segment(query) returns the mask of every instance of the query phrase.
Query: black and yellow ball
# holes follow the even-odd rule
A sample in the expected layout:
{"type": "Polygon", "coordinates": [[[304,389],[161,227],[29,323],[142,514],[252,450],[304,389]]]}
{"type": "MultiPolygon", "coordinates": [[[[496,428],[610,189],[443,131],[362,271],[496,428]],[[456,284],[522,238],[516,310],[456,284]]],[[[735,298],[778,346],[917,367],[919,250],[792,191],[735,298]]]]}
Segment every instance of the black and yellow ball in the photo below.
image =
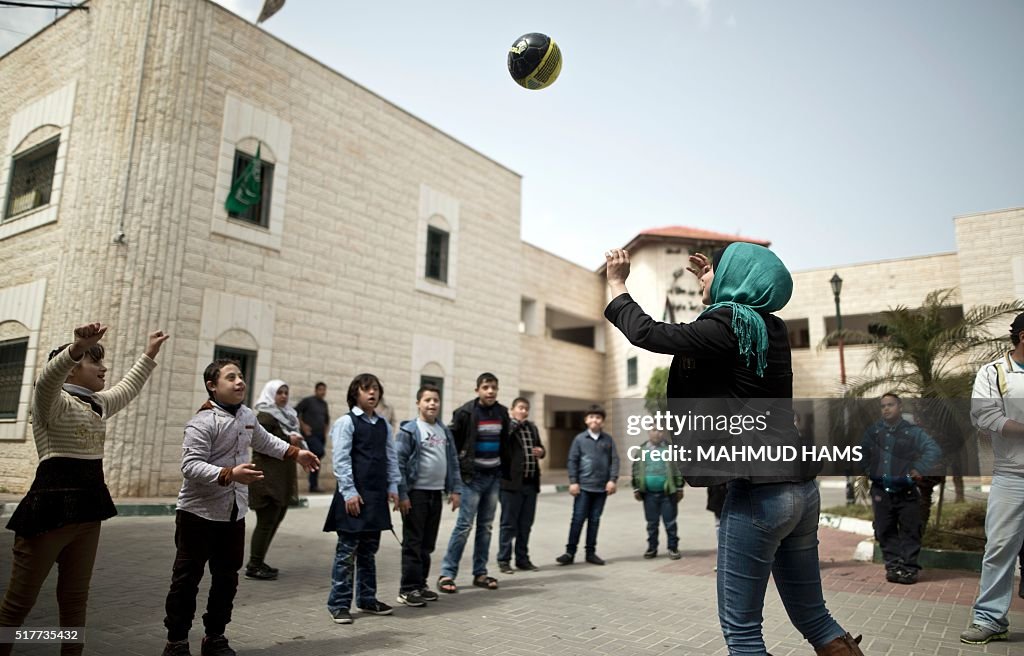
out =
{"type": "Polygon", "coordinates": [[[547,88],[557,79],[561,71],[562,57],[559,47],[552,38],[540,33],[527,33],[518,38],[509,49],[507,64],[510,75],[522,87],[533,90],[547,88]]]}

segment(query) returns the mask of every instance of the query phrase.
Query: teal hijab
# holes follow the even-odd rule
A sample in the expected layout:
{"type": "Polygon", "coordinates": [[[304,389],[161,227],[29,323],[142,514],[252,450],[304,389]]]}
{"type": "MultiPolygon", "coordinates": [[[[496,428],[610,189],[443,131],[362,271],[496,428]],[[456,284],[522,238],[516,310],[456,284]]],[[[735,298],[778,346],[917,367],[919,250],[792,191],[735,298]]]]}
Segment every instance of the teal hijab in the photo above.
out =
{"type": "Polygon", "coordinates": [[[716,269],[710,292],[711,305],[706,308],[701,316],[723,307],[732,308],[732,329],[737,337],[739,351],[749,365],[752,359],[756,358],[756,373],[760,378],[765,374],[768,337],[766,325],[760,313],[770,313],[782,309],[791,298],[793,286],[791,274],[775,253],[765,247],[753,244],[736,242],[727,246],[716,269]]]}

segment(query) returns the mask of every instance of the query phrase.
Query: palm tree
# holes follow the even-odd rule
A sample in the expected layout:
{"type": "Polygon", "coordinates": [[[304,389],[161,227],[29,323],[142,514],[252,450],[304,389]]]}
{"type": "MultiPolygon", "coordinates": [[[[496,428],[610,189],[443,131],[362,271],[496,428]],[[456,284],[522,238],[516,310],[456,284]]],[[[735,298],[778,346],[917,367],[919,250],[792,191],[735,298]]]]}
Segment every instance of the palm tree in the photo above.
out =
{"type": "MultiPolygon", "coordinates": [[[[914,404],[917,418],[940,444],[946,457],[946,465],[963,454],[965,436],[973,435],[969,414],[969,405],[973,381],[978,367],[1005,352],[1009,346],[1005,333],[992,334],[989,329],[994,321],[1024,312],[1024,300],[974,307],[960,318],[952,318],[950,299],[956,290],[945,289],[929,292],[920,308],[896,307],[882,313],[881,321],[871,326],[870,332],[846,330],[833,332],[826,337],[824,344],[841,337],[848,343],[867,344],[871,349],[864,376],[853,379],[845,394],[847,400],[860,399],[886,392],[892,392],[919,400],[914,404]]],[[[834,424],[842,433],[855,432],[855,426],[877,417],[877,409],[858,403],[846,406],[843,412],[834,414],[834,424]],[[851,411],[861,422],[839,421],[850,418],[851,411]]],[[[962,498],[962,476],[954,475],[958,500],[962,498]]]]}

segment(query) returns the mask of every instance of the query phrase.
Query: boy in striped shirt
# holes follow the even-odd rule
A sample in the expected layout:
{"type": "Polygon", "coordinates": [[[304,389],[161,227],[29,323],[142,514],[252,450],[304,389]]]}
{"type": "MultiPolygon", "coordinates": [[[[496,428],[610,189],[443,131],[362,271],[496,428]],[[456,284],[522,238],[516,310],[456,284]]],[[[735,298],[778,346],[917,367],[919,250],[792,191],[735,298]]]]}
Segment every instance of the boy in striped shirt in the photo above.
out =
{"type": "Polygon", "coordinates": [[[498,589],[498,581],[487,574],[492,526],[496,511],[503,468],[507,468],[509,460],[508,451],[510,420],[507,408],[497,402],[498,380],[494,374],[486,372],[478,376],[476,386],[477,398],[456,409],[450,428],[454,437],[463,485],[459,514],[442,565],[438,586],[439,592],[457,593],[455,580],[466,543],[475,521],[476,529],[473,558],[473,585],[491,590],[498,589]]]}

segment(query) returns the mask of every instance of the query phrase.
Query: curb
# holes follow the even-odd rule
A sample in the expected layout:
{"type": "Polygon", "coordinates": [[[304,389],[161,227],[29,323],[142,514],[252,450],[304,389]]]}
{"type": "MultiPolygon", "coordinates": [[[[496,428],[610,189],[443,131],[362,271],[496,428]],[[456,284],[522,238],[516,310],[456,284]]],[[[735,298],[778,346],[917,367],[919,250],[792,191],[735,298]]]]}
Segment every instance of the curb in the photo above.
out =
{"type": "Polygon", "coordinates": [[[874,536],[873,524],[871,521],[852,517],[822,513],[819,517],[819,525],[852,533],[859,535],[874,536]]]}
{"type": "MultiPolygon", "coordinates": [[[[935,569],[966,570],[980,573],[982,569],[982,562],[984,554],[979,552],[969,552],[950,550],[942,550],[922,548],[917,561],[923,569],[935,569]]],[[[884,562],[880,546],[874,544],[872,562],[880,563],[884,562]]]]}

